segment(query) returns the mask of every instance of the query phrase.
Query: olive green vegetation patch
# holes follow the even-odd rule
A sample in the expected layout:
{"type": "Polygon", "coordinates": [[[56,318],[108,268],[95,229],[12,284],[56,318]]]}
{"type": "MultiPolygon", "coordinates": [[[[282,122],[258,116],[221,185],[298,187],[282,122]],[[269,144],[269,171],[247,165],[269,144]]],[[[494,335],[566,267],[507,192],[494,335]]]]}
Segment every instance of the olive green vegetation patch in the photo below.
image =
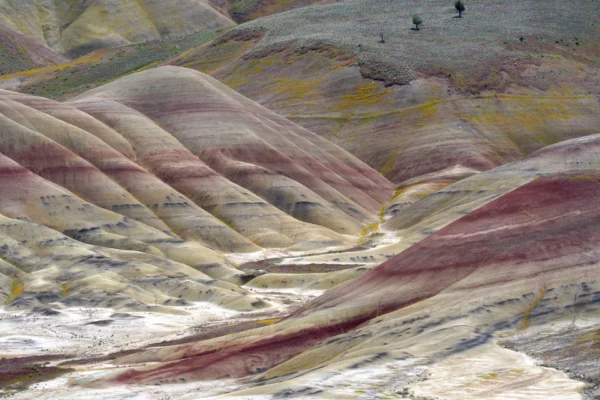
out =
{"type": "Polygon", "coordinates": [[[200,46],[214,39],[221,33],[223,29],[216,29],[187,35],[129,45],[107,50],[99,50],[100,58],[93,55],[84,56],[93,60],[92,62],[76,63],[64,68],[58,68],[49,74],[48,78],[30,85],[26,85],[20,88],[21,92],[54,99],[65,99],[77,95],[90,89],[107,83],[126,75],[152,67],[163,61],[192,48],[200,46]]]}

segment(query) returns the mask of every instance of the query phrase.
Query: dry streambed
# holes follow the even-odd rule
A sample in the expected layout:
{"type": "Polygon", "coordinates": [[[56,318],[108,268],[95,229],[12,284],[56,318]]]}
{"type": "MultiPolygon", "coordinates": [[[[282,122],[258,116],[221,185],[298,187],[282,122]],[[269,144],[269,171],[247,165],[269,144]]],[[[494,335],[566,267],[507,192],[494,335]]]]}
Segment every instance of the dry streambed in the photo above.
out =
{"type": "MultiPolygon", "coordinates": [[[[106,308],[40,308],[24,311],[0,310],[0,397],[23,398],[54,396],[58,398],[83,395],[81,389],[67,388],[69,379],[115,368],[108,363],[117,357],[137,352],[147,348],[189,343],[247,330],[275,323],[308,301],[320,295],[323,291],[298,289],[246,288],[254,295],[271,305],[267,309],[251,312],[237,312],[204,301],[183,307],[165,307],[171,313],[138,312],[127,312],[106,308]]],[[[141,393],[152,395],[157,389],[151,387],[133,391],[122,387],[111,392],[101,391],[102,395],[117,398],[135,398],[141,393]]],[[[327,272],[345,268],[341,266],[323,264],[309,267],[327,272]]],[[[209,394],[203,384],[194,384],[193,392],[201,389],[205,396],[209,394]]],[[[189,385],[173,387],[170,391],[177,392],[190,390],[189,385]]],[[[94,398],[94,393],[86,391],[85,398],[94,398]]],[[[219,383],[220,390],[228,385],[219,383]]],[[[260,261],[248,265],[262,265],[260,261]]]]}
{"type": "MultiPolygon", "coordinates": [[[[264,271],[259,277],[266,288],[249,282],[244,287],[250,294],[270,304],[269,308],[251,312],[232,311],[206,302],[183,307],[170,307],[173,313],[124,312],[103,308],[38,309],[34,311],[0,312],[0,382],[0,395],[16,399],[190,399],[207,398],[264,400],[278,396],[284,398],[381,399],[410,398],[423,400],[444,399],[538,399],[541,391],[556,399],[593,398],[594,360],[575,369],[574,364],[551,358],[566,343],[597,348],[597,328],[592,321],[577,320],[575,324],[543,325],[524,330],[500,332],[485,344],[441,359],[419,356],[419,352],[396,352],[383,347],[371,357],[348,358],[277,383],[260,386],[250,380],[238,379],[199,382],[185,381],[156,385],[117,385],[89,388],[84,383],[131,368],[143,368],[153,363],[132,366],[112,364],[113,359],[154,348],[198,342],[276,323],[302,305],[322,294],[323,290],[310,289],[311,285],[280,285],[282,277],[302,277],[325,283],[329,277],[342,272],[372,267],[370,262],[348,265],[343,254],[328,256],[341,258],[339,262],[312,262],[318,255],[264,253],[261,260],[257,254],[241,262],[240,270],[264,271]]],[[[424,337],[418,349],[438,345],[424,337]]],[[[362,249],[352,249],[354,253],[361,254],[362,249]]]]}

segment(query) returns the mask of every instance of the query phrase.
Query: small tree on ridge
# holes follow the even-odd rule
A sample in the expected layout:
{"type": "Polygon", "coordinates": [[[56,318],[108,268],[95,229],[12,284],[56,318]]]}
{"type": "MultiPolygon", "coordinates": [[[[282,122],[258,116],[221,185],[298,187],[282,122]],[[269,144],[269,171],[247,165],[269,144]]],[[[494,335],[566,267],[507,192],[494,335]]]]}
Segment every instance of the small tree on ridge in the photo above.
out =
{"type": "Polygon", "coordinates": [[[459,13],[458,18],[462,18],[462,13],[464,12],[466,8],[462,0],[456,0],[455,4],[455,8],[458,12],[459,13]]]}
{"type": "Polygon", "coordinates": [[[419,30],[419,24],[420,26],[423,22],[423,21],[419,15],[415,14],[412,18],[412,22],[415,26],[415,30],[419,30]]]}

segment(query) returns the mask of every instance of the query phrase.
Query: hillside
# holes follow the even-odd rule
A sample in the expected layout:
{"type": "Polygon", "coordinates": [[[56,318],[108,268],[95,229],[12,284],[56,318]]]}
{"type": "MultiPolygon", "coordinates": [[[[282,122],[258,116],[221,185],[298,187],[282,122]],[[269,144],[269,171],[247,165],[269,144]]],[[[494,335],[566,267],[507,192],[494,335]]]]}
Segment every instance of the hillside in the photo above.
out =
{"type": "Polygon", "coordinates": [[[94,88],[129,74],[145,70],[179,54],[215,39],[219,34],[219,29],[196,32],[191,34],[173,36],[163,39],[104,49],[97,50],[75,60],[45,67],[26,70],[17,69],[14,73],[0,76],[0,87],[5,89],[14,90],[18,89],[22,92],[38,96],[60,100],[70,98],[94,88]]]}
{"type": "Polygon", "coordinates": [[[233,22],[209,3],[203,0],[180,0],[173,2],[154,0],[138,0],[134,1],[106,0],[97,1],[79,0],[75,1],[65,0],[48,1],[42,0],[21,0],[16,3],[9,0],[1,0],[0,5],[0,24],[35,39],[49,48],[70,58],[80,56],[93,50],[158,39],[171,35],[232,26],[233,22]]]}
{"type": "Polygon", "coordinates": [[[171,63],[209,73],[243,94],[343,147],[397,183],[422,175],[457,166],[483,171],[519,159],[542,147],[563,140],[597,132],[600,85],[598,70],[600,51],[598,46],[600,9],[595,2],[523,1],[503,7],[491,0],[469,4],[463,18],[454,18],[456,12],[448,1],[432,0],[416,6],[387,1],[352,0],[323,6],[304,8],[255,20],[230,30],[217,41],[177,57],[171,63]],[[425,21],[420,31],[411,30],[412,13],[419,13],[425,21]],[[385,43],[380,43],[379,30],[384,30],[385,43]]]}
{"type": "Polygon", "coordinates": [[[2,60],[0,63],[0,75],[5,75],[20,71],[30,70],[35,68],[65,63],[67,59],[26,36],[0,25],[0,49],[2,56],[2,60]]]}
{"type": "Polygon", "coordinates": [[[227,12],[236,22],[241,23],[267,16],[295,9],[313,5],[319,5],[331,3],[331,0],[234,0],[228,8],[227,12]]]}
{"type": "Polygon", "coordinates": [[[467,8],[459,18],[452,0],[0,0],[0,397],[15,400],[117,399],[216,400],[334,399],[339,400],[600,400],[600,0],[463,1],[467,8]]]}
{"type": "Polygon", "coordinates": [[[244,309],[265,306],[225,281],[240,285],[253,277],[237,269],[224,253],[256,252],[264,248],[307,250],[351,245],[365,225],[374,221],[381,202],[390,196],[391,185],[358,160],[315,135],[240,96],[217,81],[192,70],[168,67],[139,73],[90,92],[66,104],[7,91],[1,91],[2,133],[0,144],[2,163],[0,205],[3,221],[1,297],[12,308],[29,308],[48,303],[102,305],[128,309],[146,308],[145,304],[167,304],[181,301],[219,298],[218,304],[244,309]],[[35,240],[25,240],[36,230],[35,240]],[[207,290],[207,285],[225,288],[207,290]]]}
{"type": "MultiPolygon", "coordinates": [[[[577,399],[582,387],[556,371],[547,374],[516,354],[494,343],[499,339],[517,349],[535,338],[538,347],[528,348],[596,387],[600,365],[588,355],[596,341],[585,338],[597,331],[599,289],[596,277],[600,266],[597,252],[599,236],[596,220],[600,178],[597,174],[599,135],[546,148],[523,162],[484,173],[459,183],[462,187],[484,181],[492,188],[507,183],[495,198],[358,278],[332,289],[275,325],[246,332],[178,346],[152,348],[116,359],[114,365],[159,364],[96,376],[110,384],[171,383],[182,379],[189,382],[255,375],[237,396],[282,395],[344,398],[394,395],[401,387],[410,387],[415,396],[445,397],[452,390],[452,398],[528,398],[577,399]],[[516,180],[518,171],[537,171],[535,178],[516,180]],[[361,369],[362,378],[357,381],[349,380],[353,370],[361,369]],[[582,165],[569,162],[575,155],[582,165]],[[574,342],[565,342],[565,337],[575,337],[574,342]]],[[[450,186],[448,192],[466,192],[450,186]]],[[[595,399],[596,391],[585,395],[595,399]]]]}

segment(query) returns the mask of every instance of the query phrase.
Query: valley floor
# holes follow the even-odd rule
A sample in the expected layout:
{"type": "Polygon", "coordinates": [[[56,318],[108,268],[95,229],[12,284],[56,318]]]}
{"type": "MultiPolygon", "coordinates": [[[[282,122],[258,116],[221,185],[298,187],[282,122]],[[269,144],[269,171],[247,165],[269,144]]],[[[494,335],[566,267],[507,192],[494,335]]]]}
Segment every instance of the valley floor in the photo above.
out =
{"type": "MultiPolygon", "coordinates": [[[[327,371],[309,374],[301,379],[301,386],[313,388],[308,393],[303,389],[297,389],[299,382],[274,394],[269,392],[261,394],[239,379],[159,385],[119,386],[92,389],[69,385],[74,381],[83,382],[90,377],[97,377],[126,367],[109,364],[106,357],[113,353],[123,353],[159,343],[186,343],[211,334],[222,334],[234,332],[236,328],[247,329],[262,323],[271,323],[283,311],[291,307],[280,304],[283,298],[290,300],[296,306],[315,295],[274,291],[264,294],[265,298],[278,304],[270,315],[242,315],[202,303],[186,309],[191,314],[186,316],[174,315],[167,319],[163,316],[149,313],[133,313],[117,316],[105,309],[79,309],[67,310],[60,316],[34,316],[12,313],[2,313],[0,352],[9,355],[1,364],[10,363],[10,355],[18,359],[22,357],[58,355],[55,360],[41,363],[47,366],[55,366],[67,360],[82,359],[82,365],[73,367],[51,379],[35,383],[25,390],[7,390],[0,392],[2,396],[16,400],[35,399],[194,399],[203,398],[265,400],[280,395],[291,398],[308,399],[316,398],[335,399],[457,399],[574,400],[581,399],[586,383],[571,378],[564,372],[544,366],[542,360],[490,343],[456,355],[436,364],[431,364],[424,358],[395,359],[361,365],[331,374],[327,371]]],[[[545,335],[562,331],[560,327],[546,326],[536,331],[543,331],[545,335]]],[[[571,330],[588,329],[570,326],[571,330]]]]}
{"type": "Polygon", "coordinates": [[[117,355],[124,355],[147,347],[187,343],[275,323],[296,308],[319,295],[322,291],[274,290],[250,289],[273,306],[267,309],[253,312],[237,312],[205,302],[199,302],[187,307],[171,307],[172,314],[145,312],[121,312],[106,308],[67,308],[59,311],[47,309],[17,312],[4,310],[0,311],[0,352],[4,357],[0,363],[0,385],[0,398],[7,397],[18,399],[43,398],[61,399],[68,398],[154,398],[169,399],[168,393],[179,394],[201,390],[203,395],[223,393],[224,389],[233,390],[240,387],[239,382],[199,383],[173,386],[167,390],[159,390],[155,387],[117,388],[109,390],[86,390],[79,387],[68,388],[68,381],[116,368],[107,363],[117,355]],[[53,371],[58,377],[46,373],[49,367],[57,367],[60,372],[53,371]],[[60,367],[67,361],[78,366],[60,367]],[[164,392],[164,397],[155,397],[164,392]],[[38,377],[37,368],[42,371],[38,377]],[[31,377],[30,370],[36,371],[31,377]]]}
{"type": "MultiPolygon", "coordinates": [[[[533,354],[531,343],[537,335],[562,337],[566,331],[578,338],[597,331],[600,321],[585,320],[536,326],[525,330],[499,332],[486,343],[439,360],[408,354],[404,356],[373,351],[374,356],[352,365],[337,364],[311,371],[291,380],[260,387],[244,379],[195,382],[187,382],[182,378],[179,384],[122,385],[94,388],[85,387],[87,382],[122,371],[131,366],[111,364],[116,357],[139,352],[152,347],[191,343],[275,323],[324,291],[298,288],[267,288],[245,287],[255,296],[271,304],[270,308],[252,312],[237,312],[207,303],[198,303],[185,307],[171,307],[172,314],[140,312],[121,312],[105,308],[68,308],[60,310],[43,309],[17,312],[4,310],[0,312],[0,351],[5,357],[0,363],[0,374],[6,377],[0,384],[0,396],[16,400],[35,399],[193,399],[204,398],[262,400],[274,398],[323,399],[466,399],[529,400],[545,399],[560,400],[581,399],[587,383],[570,378],[566,373],[550,367],[542,357],[533,358],[525,353],[533,354]]],[[[246,258],[262,265],[301,263],[302,257],[297,255],[290,258],[280,258],[275,262],[246,258]]],[[[565,345],[558,340],[544,342],[546,346],[565,345]]],[[[285,255],[272,253],[271,257],[285,255]]],[[[437,346],[431,343],[423,346],[437,346]]]]}

